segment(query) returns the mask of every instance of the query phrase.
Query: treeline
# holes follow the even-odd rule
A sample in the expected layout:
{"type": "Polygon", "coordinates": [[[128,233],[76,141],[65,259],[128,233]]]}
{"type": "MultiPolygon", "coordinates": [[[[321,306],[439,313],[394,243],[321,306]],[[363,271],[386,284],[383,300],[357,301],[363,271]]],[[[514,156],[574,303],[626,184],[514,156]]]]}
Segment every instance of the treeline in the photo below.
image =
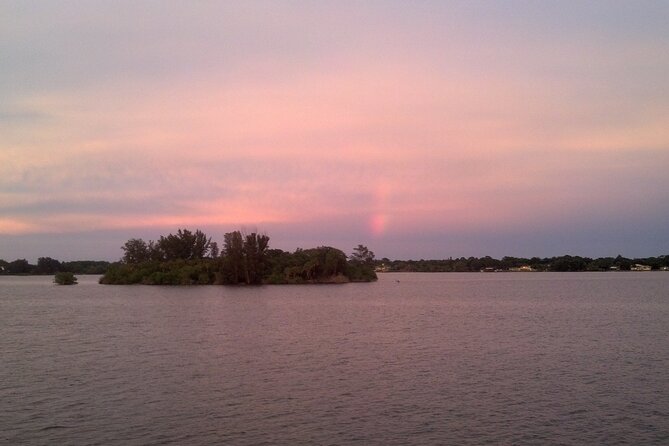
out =
{"type": "Polygon", "coordinates": [[[224,234],[222,248],[199,229],[194,232],[185,229],[179,229],[176,234],[163,235],[157,240],[129,239],[122,248],[124,254],[121,262],[111,265],[99,282],[105,284],[137,284],[174,285],[209,284],[238,285],[320,283],[335,283],[376,280],[374,254],[360,244],[349,259],[340,249],[324,246],[311,249],[297,249],[294,253],[269,248],[269,237],[264,234],[235,231],[224,234]]]}
{"type": "Polygon", "coordinates": [[[39,257],[37,264],[31,264],[25,259],[18,259],[10,262],[0,259],[0,275],[51,275],[60,272],[70,272],[76,274],[104,274],[110,265],[110,262],[102,261],[79,261],[61,262],[50,257],[39,257]]]}
{"type": "Polygon", "coordinates": [[[612,257],[592,258],[567,255],[547,258],[541,258],[535,257],[531,258],[507,257],[496,259],[488,256],[480,258],[474,257],[451,258],[442,260],[391,260],[384,258],[377,262],[377,268],[388,272],[477,272],[483,270],[508,271],[525,267],[527,270],[560,272],[630,270],[637,264],[650,266],[652,270],[658,270],[664,267],[669,267],[669,255],[655,257],[639,258],[612,257]]]}

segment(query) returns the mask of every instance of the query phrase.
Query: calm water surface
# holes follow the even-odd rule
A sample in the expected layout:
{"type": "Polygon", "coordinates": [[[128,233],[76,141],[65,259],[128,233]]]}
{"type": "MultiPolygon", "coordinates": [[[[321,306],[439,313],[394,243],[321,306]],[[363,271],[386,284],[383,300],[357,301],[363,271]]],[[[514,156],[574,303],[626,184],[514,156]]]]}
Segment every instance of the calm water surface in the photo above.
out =
{"type": "Polygon", "coordinates": [[[276,286],[259,288],[106,286],[96,284],[97,277],[81,277],[77,287],[52,286],[50,277],[0,277],[0,444],[63,445],[231,444],[238,445],[360,444],[365,445],[511,444],[669,444],[669,273],[384,274],[377,283],[322,286],[276,286]]]}

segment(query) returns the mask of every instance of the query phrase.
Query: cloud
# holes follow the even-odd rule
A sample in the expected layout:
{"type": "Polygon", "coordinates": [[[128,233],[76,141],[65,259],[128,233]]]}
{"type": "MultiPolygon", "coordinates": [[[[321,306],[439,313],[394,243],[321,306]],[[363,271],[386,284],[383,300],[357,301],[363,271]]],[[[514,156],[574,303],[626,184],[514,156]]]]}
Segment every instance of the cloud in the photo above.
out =
{"type": "Polygon", "coordinates": [[[624,220],[632,213],[650,220],[668,218],[663,177],[669,162],[669,92],[664,86],[669,67],[664,29],[652,15],[617,4],[601,19],[592,6],[538,8],[529,4],[510,15],[507,7],[470,4],[341,3],[335,10],[315,4],[290,3],[198,4],[127,3],[122,7],[93,2],[85,6],[9,4],[7,17],[0,24],[4,68],[0,76],[0,234],[73,233],[80,231],[125,231],[197,225],[212,227],[256,224],[277,230],[287,239],[315,239],[318,232],[330,240],[365,238],[381,243],[422,233],[451,239],[444,234],[532,232],[580,221],[624,220]],[[620,19],[622,13],[649,26],[637,35],[620,19]]]}

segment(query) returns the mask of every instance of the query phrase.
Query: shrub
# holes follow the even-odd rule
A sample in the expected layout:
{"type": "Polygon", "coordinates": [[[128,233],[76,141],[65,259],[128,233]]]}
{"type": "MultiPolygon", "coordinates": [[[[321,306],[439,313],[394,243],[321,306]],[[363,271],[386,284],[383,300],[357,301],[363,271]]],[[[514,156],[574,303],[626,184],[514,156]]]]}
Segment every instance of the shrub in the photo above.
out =
{"type": "Polygon", "coordinates": [[[54,278],[54,282],[57,284],[62,285],[70,285],[77,284],[77,279],[72,272],[57,272],[54,278]]]}

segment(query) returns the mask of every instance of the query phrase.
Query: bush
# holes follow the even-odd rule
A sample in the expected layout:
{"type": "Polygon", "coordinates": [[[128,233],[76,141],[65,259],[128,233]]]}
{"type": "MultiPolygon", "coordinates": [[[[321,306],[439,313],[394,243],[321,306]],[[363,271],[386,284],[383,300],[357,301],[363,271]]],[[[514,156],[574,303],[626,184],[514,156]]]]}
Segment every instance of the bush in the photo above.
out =
{"type": "Polygon", "coordinates": [[[54,282],[57,284],[62,285],[70,285],[77,284],[77,279],[72,272],[57,272],[54,278],[54,282]]]}

